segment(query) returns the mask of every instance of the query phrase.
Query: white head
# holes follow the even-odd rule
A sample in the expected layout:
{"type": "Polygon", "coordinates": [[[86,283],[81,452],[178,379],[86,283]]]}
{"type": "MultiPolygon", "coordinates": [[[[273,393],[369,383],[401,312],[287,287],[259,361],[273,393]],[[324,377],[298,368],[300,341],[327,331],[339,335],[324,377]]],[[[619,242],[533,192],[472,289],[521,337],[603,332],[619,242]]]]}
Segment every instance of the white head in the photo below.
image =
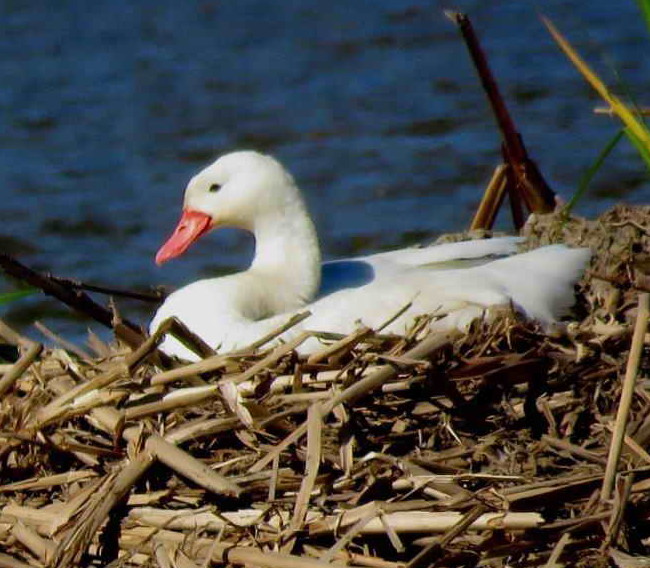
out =
{"type": "Polygon", "coordinates": [[[234,227],[255,231],[257,225],[266,220],[281,217],[289,208],[304,207],[303,201],[291,175],[274,158],[252,151],[239,151],[222,156],[191,179],[185,191],[182,217],[171,237],[161,248],[156,256],[156,262],[160,264],[181,254],[203,234],[216,227],[234,227]]]}
{"type": "Polygon", "coordinates": [[[287,199],[294,200],[300,197],[292,177],[276,159],[253,151],[238,151],[223,156],[194,176],[189,182],[185,191],[184,208],[203,212],[210,215],[214,226],[228,226],[254,230],[256,219],[272,214],[283,207],[287,199]]]}

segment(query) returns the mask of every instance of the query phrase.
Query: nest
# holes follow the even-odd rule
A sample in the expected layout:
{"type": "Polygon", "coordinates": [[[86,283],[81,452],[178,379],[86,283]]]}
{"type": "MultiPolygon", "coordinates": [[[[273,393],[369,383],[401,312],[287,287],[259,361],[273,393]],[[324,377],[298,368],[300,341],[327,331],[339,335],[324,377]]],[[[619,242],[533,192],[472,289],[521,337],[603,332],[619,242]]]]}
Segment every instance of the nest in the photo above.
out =
{"type": "Polygon", "coordinates": [[[305,358],[294,353],[295,343],[209,357],[198,363],[168,365],[157,352],[155,337],[134,350],[91,340],[92,356],[77,348],[44,348],[2,325],[0,331],[5,344],[16,346],[16,360],[0,365],[0,567],[147,566],[241,566],[290,567],[361,566],[381,568],[440,566],[641,566],[650,545],[650,397],[647,390],[650,369],[647,338],[650,208],[619,208],[593,222],[556,215],[532,219],[525,231],[533,245],[556,241],[591,246],[595,253],[592,267],[579,287],[575,317],[552,335],[506,310],[475,324],[468,334],[426,335],[426,317],[405,337],[385,336],[368,329],[324,343],[322,351],[305,358]]]}

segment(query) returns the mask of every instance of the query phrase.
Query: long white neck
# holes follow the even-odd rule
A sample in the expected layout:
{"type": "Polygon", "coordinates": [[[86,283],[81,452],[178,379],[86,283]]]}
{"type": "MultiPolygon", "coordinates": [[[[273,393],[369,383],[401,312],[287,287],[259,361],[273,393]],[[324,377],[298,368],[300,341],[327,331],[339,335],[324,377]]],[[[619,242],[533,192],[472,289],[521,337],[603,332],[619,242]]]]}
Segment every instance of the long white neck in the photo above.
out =
{"type": "Polygon", "coordinates": [[[256,295],[262,295],[267,315],[273,315],[302,307],[314,298],[320,285],[321,267],[321,255],[315,228],[301,199],[297,198],[289,200],[282,209],[257,219],[253,228],[256,241],[255,256],[251,266],[247,273],[254,278],[257,283],[256,295]]]}

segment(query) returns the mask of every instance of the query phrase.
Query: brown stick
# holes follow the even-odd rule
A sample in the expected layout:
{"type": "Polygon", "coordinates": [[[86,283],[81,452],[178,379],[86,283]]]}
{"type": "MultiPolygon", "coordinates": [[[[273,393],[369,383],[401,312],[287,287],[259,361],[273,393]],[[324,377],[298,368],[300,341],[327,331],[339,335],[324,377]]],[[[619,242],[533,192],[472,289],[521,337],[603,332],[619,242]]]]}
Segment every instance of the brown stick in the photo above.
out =
{"type": "Polygon", "coordinates": [[[505,161],[511,168],[516,184],[515,188],[530,211],[544,213],[553,211],[555,204],[555,195],[546,182],[535,163],[530,159],[522,139],[506,106],[471,23],[467,15],[461,13],[447,12],[446,15],[458,26],[467,47],[491,106],[503,138],[502,151],[505,161]]]}
{"type": "Polygon", "coordinates": [[[132,347],[137,347],[144,340],[144,336],[137,325],[124,319],[119,323],[114,322],[113,313],[108,309],[96,303],[86,294],[78,290],[74,290],[48,276],[33,270],[6,254],[0,254],[0,267],[9,275],[42,290],[46,294],[52,296],[77,311],[97,321],[103,325],[114,330],[117,337],[132,347]]]}
{"type": "Polygon", "coordinates": [[[152,303],[161,303],[168,295],[160,290],[156,290],[152,292],[139,292],[130,290],[111,288],[87,283],[72,279],[59,277],[48,274],[47,276],[56,282],[64,286],[77,290],[81,290],[103,294],[118,297],[122,297],[152,303]]]}

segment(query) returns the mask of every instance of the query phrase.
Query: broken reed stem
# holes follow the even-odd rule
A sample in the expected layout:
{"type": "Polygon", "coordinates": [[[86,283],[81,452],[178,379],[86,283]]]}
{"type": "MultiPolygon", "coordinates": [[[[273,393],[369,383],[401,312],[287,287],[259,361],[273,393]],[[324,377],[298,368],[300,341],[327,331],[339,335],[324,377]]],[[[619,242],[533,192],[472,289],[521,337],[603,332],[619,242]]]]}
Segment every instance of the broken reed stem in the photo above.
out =
{"type": "Polygon", "coordinates": [[[610,447],[601,493],[601,501],[605,502],[610,500],[619,460],[621,453],[629,414],[634,392],[635,384],[642,353],[645,335],[650,315],[650,294],[641,292],[638,299],[638,311],[624,378],[622,391],[615,423],[615,427],[610,447]]]}
{"type": "Polygon", "coordinates": [[[310,355],[307,360],[307,365],[315,365],[324,361],[336,354],[348,350],[371,334],[372,330],[367,327],[363,326],[350,334],[326,347],[310,355]]]}
{"type": "MultiPolygon", "coordinates": [[[[344,549],[347,545],[351,543],[354,538],[359,537],[364,526],[379,514],[380,514],[376,506],[370,510],[352,526],[348,528],[346,532],[321,556],[321,559],[328,562],[344,549]]],[[[338,527],[336,527],[333,532],[338,533],[338,527]]]]}
{"type": "Polygon", "coordinates": [[[302,332],[286,343],[282,344],[277,347],[266,356],[239,375],[233,378],[227,380],[237,385],[250,379],[260,372],[268,368],[280,359],[294,350],[307,339],[312,336],[312,332],[302,332]]]}
{"type": "MultiPolygon", "coordinates": [[[[347,565],[372,568],[404,568],[404,563],[392,561],[384,560],[380,558],[352,552],[347,549],[334,553],[333,560],[339,560],[345,562],[347,565]]],[[[305,545],[304,549],[306,553],[313,557],[319,556],[323,560],[321,548],[310,545],[305,545]]]]}
{"type": "Polygon", "coordinates": [[[197,362],[191,363],[172,369],[158,373],[151,378],[150,383],[153,386],[160,386],[178,380],[191,378],[201,374],[213,372],[222,368],[226,365],[229,359],[229,355],[215,355],[197,362]]]}
{"type": "Polygon", "coordinates": [[[242,490],[238,485],[212,470],[202,462],[163,438],[157,434],[151,434],[148,438],[145,446],[150,453],[163,463],[185,477],[193,481],[202,487],[218,494],[223,494],[234,497],[239,496],[242,490]]]}
{"type": "MultiPolygon", "coordinates": [[[[418,510],[408,511],[382,512],[383,520],[376,509],[378,505],[373,502],[374,508],[369,517],[365,515],[359,520],[363,520],[362,526],[357,529],[358,534],[385,534],[385,524],[389,525],[394,532],[399,534],[434,533],[445,533],[440,539],[448,543],[465,530],[477,531],[502,529],[507,530],[524,530],[541,526],[544,520],[541,514],[533,512],[495,512],[487,513],[484,505],[480,504],[470,511],[471,516],[455,511],[422,511],[418,510]]],[[[316,520],[310,523],[310,534],[315,535],[329,534],[341,529],[356,525],[359,521],[356,516],[344,517],[337,515],[316,520]]]]}
{"type": "Polygon", "coordinates": [[[317,405],[313,405],[309,407],[307,422],[307,457],[305,463],[305,474],[296,501],[290,527],[293,532],[301,529],[305,519],[311,494],[315,484],[319,469],[319,465],[321,460],[322,444],[321,436],[323,419],[321,414],[317,405]]]}
{"type": "Polygon", "coordinates": [[[161,397],[160,399],[153,402],[134,405],[125,408],[124,415],[126,420],[137,420],[150,415],[159,413],[192,405],[196,405],[215,397],[219,396],[219,390],[217,386],[213,385],[208,385],[204,386],[192,387],[179,389],[161,397]]]}
{"type": "Polygon", "coordinates": [[[492,177],[483,195],[482,199],[471,223],[469,230],[472,231],[482,229],[491,230],[506,193],[506,189],[508,181],[507,170],[510,167],[506,164],[501,164],[496,167],[492,177]]]}
{"type": "MultiPolygon", "coordinates": [[[[154,375],[151,379],[151,385],[163,385],[177,380],[184,379],[197,375],[216,371],[225,367],[228,362],[237,356],[240,351],[224,354],[218,354],[190,364],[154,375]]],[[[269,354],[238,376],[230,379],[236,384],[246,381],[291,351],[312,335],[310,332],[303,332],[288,342],[280,345],[269,354]]],[[[290,323],[294,325],[305,318],[308,314],[299,314],[282,327],[288,328],[290,323]]],[[[276,329],[273,333],[280,332],[276,329]]]]}
{"type": "Polygon", "coordinates": [[[173,316],[163,321],[159,329],[164,326],[165,330],[164,334],[170,334],[183,345],[201,358],[212,357],[215,353],[214,349],[209,345],[199,336],[193,332],[180,320],[173,316]]]}
{"type": "Polygon", "coordinates": [[[192,508],[168,510],[151,507],[135,507],[130,510],[128,517],[129,524],[135,523],[144,527],[157,527],[172,530],[195,530],[199,531],[217,533],[227,527],[238,529],[252,526],[264,520],[266,514],[266,510],[250,509],[220,513],[215,510],[197,510],[192,508]]]}
{"type": "MultiPolygon", "coordinates": [[[[147,439],[145,445],[151,458],[155,458],[164,463],[181,475],[193,481],[209,491],[230,496],[239,496],[242,490],[238,485],[212,470],[203,463],[169,441],[156,434],[150,434],[147,439]]],[[[119,425],[123,419],[123,415],[114,408],[103,407],[91,410],[91,416],[97,421],[99,426],[106,431],[113,434],[119,430],[119,425]]],[[[136,426],[119,432],[126,441],[131,442],[140,436],[140,428],[136,426]]],[[[224,423],[219,421],[220,426],[224,423]]]]}
{"type": "Polygon", "coordinates": [[[146,339],[126,357],[126,365],[132,370],[136,368],[151,354],[155,351],[162,340],[165,330],[164,321],[155,332],[146,339]]]}
{"type": "MultiPolygon", "coordinates": [[[[79,401],[83,400],[84,395],[94,392],[98,395],[104,394],[100,391],[115,382],[122,379],[128,379],[130,376],[127,366],[124,363],[113,366],[109,371],[98,375],[89,381],[81,383],[59,395],[58,397],[39,410],[36,415],[36,422],[32,428],[40,428],[64,417],[69,411],[74,414],[73,409],[75,402],[79,405],[79,401]]],[[[84,413],[88,410],[85,408],[77,408],[77,413],[84,413]]]]}
{"type": "Polygon", "coordinates": [[[556,543],[547,562],[543,568],[556,568],[558,565],[558,561],[562,553],[567,545],[570,541],[571,535],[570,530],[562,534],[560,538],[556,543]]]}
{"type": "Polygon", "coordinates": [[[17,540],[35,556],[42,562],[47,565],[54,556],[56,550],[56,546],[54,542],[39,535],[37,531],[30,527],[25,526],[22,522],[18,521],[13,526],[11,530],[13,537],[17,540]]]}
{"type": "Polygon", "coordinates": [[[246,348],[242,350],[237,350],[240,352],[255,351],[264,345],[290,329],[307,318],[311,315],[311,311],[305,311],[294,315],[285,323],[256,341],[252,343],[246,348]]]}
{"type": "Polygon", "coordinates": [[[153,548],[153,555],[156,561],[156,565],[160,568],[173,568],[176,564],[171,560],[169,547],[166,547],[163,543],[157,542],[153,548]]]}
{"type": "Polygon", "coordinates": [[[155,349],[161,340],[166,328],[167,319],[154,334],[146,339],[141,344],[125,357],[123,363],[115,365],[109,370],[94,377],[90,380],[79,384],[75,387],[63,393],[40,411],[38,415],[44,419],[63,411],[63,406],[91,391],[102,389],[119,380],[130,378],[130,374],[140,366],[144,361],[155,349]]]}
{"type": "Polygon", "coordinates": [[[72,353],[81,359],[89,363],[92,361],[92,356],[84,349],[51,330],[46,325],[39,321],[34,321],[33,326],[53,344],[68,352],[72,353]]]}
{"type": "Polygon", "coordinates": [[[39,342],[31,346],[24,355],[22,355],[14,365],[6,372],[4,374],[0,380],[0,398],[12,388],[14,384],[37,358],[41,353],[44,347],[39,342]]]}
{"type": "Polygon", "coordinates": [[[81,481],[94,477],[98,475],[94,470],[79,470],[77,471],[70,471],[65,473],[46,476],[25,480],[4,485],[0,485],[0,493],[5,492],[30,491],[36,491],[49,488],[60,485],[64,485],[81,481]]]}
{"type": "MultiPolygon", "coordinates": [[[[203,463],[168,440],[156,434],[150,434],[146,441],[145,446],[152,456],[168,466],[181,475],[195,482],[209,491],[230,496],[238,496],[241,492],[239,486],[218,473],[213,471],[203,463]]],[[[112,408],[103,407],[91,411],[99,426],[109,432],[114,432],[117,428],[122,416],[118,411],[112,408]]],[[[132,442],[140,435],[140,428],[136,426],[125,429],[120,435],[127,441],[132,442]]],[[[223,425],[221,420],[219,425],[223,425]]]]}
{"type": "Polygon", "coordinates": [[[624,519],[624,513],[630,497],[634,478],[632,473],[619,476],[616,481],[617,489],[614,496],[611,514],[606,532],[606,536],[600,550],[604,553],[612,544],[616,543],[619,532],[624,519]]]}
{"type": "Polygon", "coordinates": [[[137,481],[148,469],[153,462],[153,457],[145,450],[139,454],[113,477],[109,476],[95,494],[89,506],[77,519],[67,536],[58,546],[52,566],[54,568],[68,568],[80,560],[100,526],[106,521],[110,512],[126,495],[137,481]]]}
{"type": "MultiPolygon", "coordinates": [[[[63,393],[38,412],[38,423],[39,427],[64,416],[69,418],[70,406],[79,401],[83,400],[82,397],[95,391],[98,395],[102,395],[101,390],[118,381],[131,378],[131,373],[137,369],[146,359],[150,355],[155,352],[157,346],[168,327],[174,323],[172,319],[165,321],[153,335],[144,340],[141,344],[125,357],[121,364],[116,364],[109,370],[94,377],[90,380],[79,384],[63,393]]],[[[84,413],[87,409],[77,408],[76,413],[84,413]]]]}
{"type": "Polygon", "coordinates": [[[222,418],[222,417],[209,419],[201,418],[183,424],[166,433],[165,439],[172,444],[178,445],[192,439],[197,440],[203,437],[210,436],[224,432],[235,431],[241,424],[240,419],[235,416],[222,418]]]}

